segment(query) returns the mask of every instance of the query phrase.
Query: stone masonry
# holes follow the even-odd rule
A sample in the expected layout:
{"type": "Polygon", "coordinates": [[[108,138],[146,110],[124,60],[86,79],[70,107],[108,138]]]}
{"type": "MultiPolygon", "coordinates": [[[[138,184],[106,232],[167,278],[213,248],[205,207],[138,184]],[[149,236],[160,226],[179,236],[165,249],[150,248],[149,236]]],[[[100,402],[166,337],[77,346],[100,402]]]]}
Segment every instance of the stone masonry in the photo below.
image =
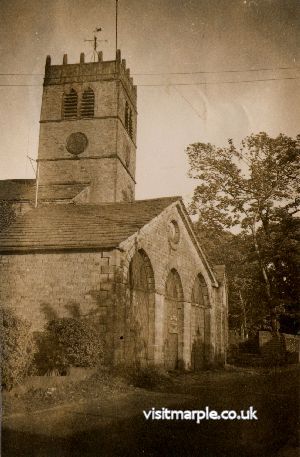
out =
{"type": "Polygon", "coordinates": [[[180,197],[175,197],[138,201],[134,200],[135,182],[137,112],[137,89],[118,50],[115,61],[104,61],[100,52],[98,62],[85,63],[83,53],[78,64],[68,64],[66,54],[61,65],[51,65],[51,59],[47,56],[41,114],[38,159],[38,180],[10,180],[0,183],[0,196],[12,203],[19,213],[15,222],[0,234],[0,305],[12,307],[18,314],[31,321],[33,331],[42,331],[47,321],[57,317],[76,317],[93,320],[105,345],[105,360],[112,364],[160,365],[169,370],[180,368],[198,370],[212,364],[222,364],[226,360],[228,313],[226,276],[223,267],[210,265],[199,243],[188,214],[180,197]]]}
{"type": "Polygon", "coordinates": [[[165,289],[168,272],[174,269],[178,272],[183,290],[183,331],[181,345],[181,362],[183,367],[190,368],[191,362],[191,297],[194,281],[199,273],[204,277],[208,290],[208,301],[206,312],[209,317],[209,350],[206,355],[209,363],[224,361],[227,335],[227,314],[226,289],[218,284],[214,273],[208,266],[204,257],[199,256],[195,244],[188,234],[189,222],[178,203],[174,203],[140,230],[120,244],[118,249],[106,250],[76,250],[61,252],[44,252],[17,254],[4,254],[0,256],[0,272],[5,281],[1,281],[0,288],[1,301],[15,309],[18,313],[31,321],[34,330],[41,330],[47,321],[56,316],[64,317],[78,315],[84,318],[91,316],[99,323],[99,336],[107,342],[107,359],[114,363],[124,362],[124,349],[126,329],[126,307],[130,305],[129,265],[135,253],[142,250],[148,256],[154,275],[153,306],[153,339],[148,362],[164,365],[164,321],[166,317],[165,289]],[[180,241],[174,250],[168,240],[168,223],[174,220],[178,222],[180,233],[180,241]],[[222,289],[223,295],[219,296],[222,289]]]}
{"type": "Polygon", "coordinates": [[[91,189],[88,195],[88,202],[118,201],[125,195],[134,197],[136,152],[136,90],[125,61],[118,51],[116,61],[110,61],[104,62],[100,53],[99,61],[91,63],[68,64],[65,56],[63,65],[51,65],[51,59],[47,58],[45,73],[40,125],[40,134],[38,158],[39,162],[39,184],[42,186],[46,184],[74,182],[90,185],[91,189]],[[76,91],[79,107],[85,89],[92,89],[95,97],[93,118],[85,118],[81,116],[78,108],[76,117],[65,119],[63,115],[63,96],[72,90],[76,91]],[[77,132],[83,133],[87,139],[87,148],[80,154],[80,158],[69,153],[67,149],[67,141],[71,134],[77,132]],[[126,101],[131,110],[132,116],[132,135],[125,129],[125,107],[126,101]]]}

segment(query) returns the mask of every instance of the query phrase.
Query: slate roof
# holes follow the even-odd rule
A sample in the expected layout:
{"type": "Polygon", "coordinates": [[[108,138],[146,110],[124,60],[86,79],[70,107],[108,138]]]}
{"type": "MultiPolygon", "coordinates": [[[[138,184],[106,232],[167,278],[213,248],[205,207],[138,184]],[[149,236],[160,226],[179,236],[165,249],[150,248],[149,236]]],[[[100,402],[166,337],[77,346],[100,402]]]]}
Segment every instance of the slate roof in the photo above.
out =
{"type": "Polygon", "coordinates": [[[79,193],[87,187],[87,184],[75,183],[70,183],[68,184],[55,184],[39,186],[38,195],[38,201],[48,202],[62,200],[71,200],[76,197],[79,193]]]}
{"type": "Polygon", "coordinates": [[[7,229],[0,233],[0,252],[66,249],[99,248],[112,248],[118,246],[120,242],[126,239],[144,226],[171,204],[182,199],[179,197],[168,197],[156,199],[135,201],[131,203],[127,202],[117,203],[69,205],[49,205],[31,210],[19,217],[7,229]]]}
{"type": "MultiPolygon", "coordinates": [[[[34,202],[36,189],[35,183],[35,179],[18,179],[14,180],[4,180],[0,181],[0,201],[3,200],[14,202],[34,202]]],[[[88,186],[88,183],[80,183],[72,182],[70,183],[58,184],[40,185],[38,191],[38,201],[49,202],[61,200],[72,200],[76,196],[84,189],[88,186]]]]}
{"type": "Polygon", "coordinates": [[[34,199],[35,189],[35,179],[17,179],[13,180],[0,180],[0,200],[13,201],[29,201],[34,199]]]}

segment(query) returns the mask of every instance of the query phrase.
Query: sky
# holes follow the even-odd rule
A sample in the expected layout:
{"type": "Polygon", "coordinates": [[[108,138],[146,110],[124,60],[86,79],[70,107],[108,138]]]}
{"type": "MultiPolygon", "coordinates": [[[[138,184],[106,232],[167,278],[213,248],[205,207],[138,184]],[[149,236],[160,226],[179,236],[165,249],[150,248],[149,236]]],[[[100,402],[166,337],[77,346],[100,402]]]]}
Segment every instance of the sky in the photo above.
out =
{"type": "MultiPolygon", "coordinates": [[[[138,88],[138,105],[136,198],[152,198],[171,195],[181,195],[188,200],[196,183],[187,177],[188,166],[185,148],[193,142],[208,142],[221,146],[226,145],[228,138],[233,138],[237,143],[252,132],[265,131],[273,137],[281,132],[294,137],[300,130],[300,0],[119,0],[118,46],[127,62],[138,88]]],[[[60,64],[64,53],[68,53],[68,63],[78,63],[80,52],[85,52],[87,61],[92,48],[84,39],[92,38],[95,27],[102,27],[100,48],[104,54],[104,60],[113,60],[115,51],[115,0],[0,0],[0,125],[2,137],[0,149],[0,179],[33,178],[33,171],[26,155],[37,158],[43,72],[46,55],[51,54],[53,64],[60,64]]]]}

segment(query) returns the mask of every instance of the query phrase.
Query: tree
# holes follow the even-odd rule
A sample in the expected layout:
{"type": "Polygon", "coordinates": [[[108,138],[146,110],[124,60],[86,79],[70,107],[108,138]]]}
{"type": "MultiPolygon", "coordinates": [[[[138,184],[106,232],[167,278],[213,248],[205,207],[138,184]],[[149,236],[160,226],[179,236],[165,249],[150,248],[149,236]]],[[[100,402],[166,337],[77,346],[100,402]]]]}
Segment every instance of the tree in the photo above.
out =
{"type": "Polygon", "coordinates": [[[263,230],[259,230],[258,233],[263,258],[268,266],[268,270],[274,302],[279,313],[280,327],[283,331],[290,333],[296,333],[300,330],[299,313],[300,289],[300,219],[291,216],[285,208],[281,208],[277,213],[277,221],[271,223],[269,229],[269,237],[267,238],[263,230]]]}
{"type": "Polygon", "coordinates": [[[253,254],[253,249],[251,249],[251,236],[244,233],[234,234],[229,231],[213,228],[211,224],[207,224],[207,220],[200,219],[195,224],[195,228],[198,238],[208,257],[212,264],[225,264],[228,285],[229,301],[229,324],[230,328],[238,330],[243,340],[257,331],[258,326],[267,329],[265,320],[265,316],[267,312],[267,306],[264,297],[264,285],[261,280],[257,266],[257,261],[253,254]],[[255,305],[259,302],[259,306],[255,305]]]}
{"type": "MultiPolygon", "coordinates": [[[[221,149],[210,144],[196,143],[188,146],[187,151],[190,167],[189,176],[198,181],[190,207],[192,214],[197,214],[200,221],[208,228],[212,228],[219,233],[223,230],[234,230],[246,238],[253,257],[252,266],[255,265],[255,271],[262,280],[263,284],[263,292],[262,299],[266,301],[267,306],[272,318],[272,327],[275,331],[277,327],[276,319],[278,306],[277,293],[274,286],[274,271],[280,275],[280,262],[273,262],[267,254],[266,246],[270,247],[269,251],[274,248],[274,229],[281,224],[283,212],[290,220],[298,210],[299,200],[299,170],[300,134],[294,139],[282,134],[274,138],[269,137],[265,132],[253,134],[243,140],[240,149],[236,147],[232,140],[228,140],[228,146],[221,149]]],[[[250,277],[254,279],[254,271],[250,277]]]]}

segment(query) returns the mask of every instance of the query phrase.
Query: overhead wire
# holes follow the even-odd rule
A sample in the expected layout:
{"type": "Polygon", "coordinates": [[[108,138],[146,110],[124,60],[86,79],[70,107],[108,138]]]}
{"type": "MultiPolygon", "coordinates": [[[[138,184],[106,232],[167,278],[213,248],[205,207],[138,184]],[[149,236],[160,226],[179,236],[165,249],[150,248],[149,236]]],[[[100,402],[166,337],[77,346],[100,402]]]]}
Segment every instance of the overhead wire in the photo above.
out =
{"type": "MultiPolygon", "coordinates": [[[[286,67],[266,67],[260,68],[238,69],[212,70],[195,71],[177,72],[159,72],[137,73],[132,73],[133,76],[148,76],[181,75],[206,74],[211,74],[234,73],[244,73],[248,72],[271,71],[294,70],[300,70],[300,67],[292,66],[294,67],[286,67]]],[[[45,73],[1,73],[0,71],[0,76],[43,76],[45,73]]]]}
{"type": "Polygon", "coordinates": [[[192,109],[197,116],[198,117],[202,120],[203,120],[203,118],[199,112],[189,100],[178,90],[176,86],[174,86],[174,87],[176,91],[181,97],[192,109]]]}
{"type": "Polygon", "coordinates": [[[211,74],[234,73],[244,73],[248,72],[271,71],[294,70],[300,70],[300,67],[294,67],[296,66],[292,67],[286,67],[268,68],[246,69],[239,70],[237,69],[218,70],[204,71],[177,72],[164,72],[158,73],[154,72],[146,73],[135,73],[132,75],[139,76],[154,76],[159,75],[157,76],[170,75],[182,75],[205,74],[211,74]]]}
{"type": "MultiPolygon", "coordinates": [[[[262,82],[276,81],[291,80],[295,80],[300,79],[300,76],[290,76],[292,77],[272,78],[266,78],[242,80],[216,81],[211,81],[189,82],[172,82],[158,83],[134,84],[138,87],[162,87],[183,86],[189,86],[208,85],[231,84],[251,83],[262,82]]],[[[0,87],[42,87],[42,84],[1,84],[0,82],[0,87]]]]}
{"type": "Polygon", "coordinates": [[[206,81],[186,83],[187,82],[177,83],[169,83],[147,84],[137,84],[138,87],[154,87],[167,86],[165,87],[172,86],[188,86],[207,85],[230,84],[250,83],[261,82],[273,81],[290,80],[295,80],[300,79],[300,75],[299,77],[292,77],[274,78],[254,79],[244,80],[240,80],[234,81],[236,80],[226,81],[206,81]]]}

